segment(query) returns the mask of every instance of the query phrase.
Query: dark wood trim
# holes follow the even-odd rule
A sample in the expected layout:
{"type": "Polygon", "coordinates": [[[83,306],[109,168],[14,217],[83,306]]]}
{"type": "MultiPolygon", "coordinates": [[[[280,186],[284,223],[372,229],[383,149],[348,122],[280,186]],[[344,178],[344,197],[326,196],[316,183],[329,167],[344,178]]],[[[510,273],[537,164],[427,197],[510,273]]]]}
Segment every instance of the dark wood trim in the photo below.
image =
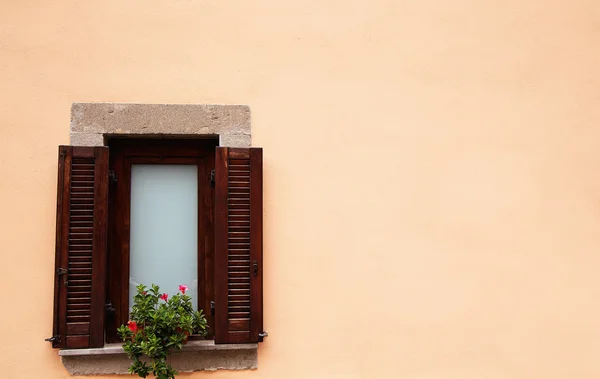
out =
{"type": "Polygon", "coordinates": [[[112,239],[109,252],[109,291],[108,300],[115,305],[116,313],[107,328],[107,341],[118,342],[116,328],[127,321],[129,304],[129,254],[131,178],[131,164],[193,164],[198,166],[198,207],[198,277],[199,281],[198,296],[198,306],[204,309],[212,331],[211,318],[209,314],[210,303],[214,298],[212,283],[213,271],[212,263],[213,231],[212,207],[213,199],[213,191],[209,184],[210,172],[214,166],[214,150],[217,144],[216,139],[180,140],[148,140],[120,139],[109,141],[111,152],[111,167],[114,171],[117,181],[111,188],[110,224],[112,239]]]}
{"type": "MultiPolygon", "coordinates": [[[[66,155],[64,161],[64,167],[63,188],[61,189],[63,193],[61,219],[61,245],[60,252],[61,256],[59,266],[55,269],[62,268],[68,268],[69,253],[68,250],[68,242],[70,218],[70,206],[71,168],[73,156],[73,149],[70,145],[66,151],[66,155]]],[[[59,275],[55,273],[59,284],[59,332],[58,334],[61,339],[61,347],[67,347],[67,332],[66,328],[67,320],[67,279],[66,275],[59,275]]]]}
{"type": "Polygon", "coordinates": [[[200,154],[205,155],[210,153],[214,153],[214,149],[218,144],[218,140],[213,138],[193,139],[135,139],[126,138],[122,139],[110,139],[108,144],[111,150],[112,155],[114,150],[121,154],[130,156],[151,157],[196,157],[200,154]]]}
{"type": "Polygon", "coordinates": [[[263,181],[262,166],[263,164],[261,148],[252,148],[250,151],[250,256],[251,264],[257,263],[257,269],[256,276],[251,274],[250,297],[251,302],[250,307],[251,311],[250,320],[250,342],[259,342],[259,335],[263,330],[263,181]]]}
{"type": "Polygon", "coordinates": [[[123,237],[129,233],[123,229],[128,229],[127,217],[125,215],[129,208],[126,204],[129,198],[127,191],[127,186],[119,185],[118,178],[124,177],[124,168],[123,155],[120,150],[111,147],[110,161],[109,166],[112,171],[113,177],[110,182],[109,189],[109,239],[107,277],[107,303],[111,303],[115,310],[114,314],[107,315],[106,332],[106,337],[107,343],[121,342],[117,335],[116,330],[128,317],[128,310],[121,307],[122,301],[121,297],[122,291],[123,273],[128,272],[128,268],[123,268],[122,256],[120,253],[123,249],[122,243],[128,244],[128,239],[123,237]]]}
{"type": "Polygon", "coordinates": [[[90,336],[90,347],[100,347],[104,345],[104,331],[106,292],[106,266],[108,202],[108,148],[104,147],[96,147],[94,150],[95,159],[94,200],[94,215],[92,269],[91,317],[89,334],[90,336]]]}
{"type": "Polygon", "coordinates": [[[210,174],[214,167],[214,152],[202,159],[198,167],[198,177],[201,182],[198,186],[198,200],[199,204],[198,223],[198,250],[199,248],[198,277],[199,283],[203,283],[203,291],[198,290],[198,304],[204,311],[207,322],[211,327],[206,338],[214,338],[214,317],[210,312],[210,307],[211,301],[214,301],[214,190],[210,184],[210,174]]]}
{"type": "Polygon", "coordinates": [[[205,158],[208,158],[208,156],[204,156],[190,157],[186,156],[178,157],[165,157],[167,156],[155,157],[132,156],[128,157],[130,165],[135,164],[167,165],[197,165],[202,164],[205,158]]]}
{"type": "Polygon", "coordinates": [[[56,230],[55,253],[55,264],[53,273],[54,281],[54,304],[53,327],[53,334],[57,339],[53,340],[52,346],[56,348],[64,347],[66,342],[66,286],[61,285],[62,276],[57,275],[57,269],[66,267],[68,263],[68,253],[66,244],[62,243],[68,239],[68,226],[69,222],[68,213],[68,204],[70,176],[70,168],[72,149],[70,146],[59,146],[58,169],[57,195],[56,230]]]}
{"type": "Polygon", "coordinates": [[[105,270],[107,227],[107,209],[108,147],[62,146],[59,149],[59,162],[55,272],[54,336],[53,347],[78,348],[99,347],[104,345],[104,332],[105,270]]]}
{"type": "Polygon", "coordinates": [[[214,204],[215,210],[215,305],[215,343],[228,343],[228,288],[227,284],[228,272],[228,195],[228,148],[225,147],[216,149],[215,160],[215,200],[214,204]]]}
{"type": "MultiPolygon", "coordinates": [[[[130,227],[131,175],[131,157],[125,155],[121,162],[122,166],[121,173],[117,180],[117,185],[119,188],[119,193],[124,196],[118,200],[118,207],[115,211],[120,213],[117,219],[118,223],[113,226],[120,229],[120,240],[118,244],[120,249],[117,253],[119,254],[119,265],[120,275],[117,275],[120,279],[118,287],[119,297],[119,302],[114,305],[119,311],[120,319],[117,320],[117,327],[122,324],[126,324],[129,317],[129,287],[130,265],[129,253],[130,251],[130,227]]],[[[114,273],[109,273],[109,275],[114,275],[114,273]]]]}
{"type": "Polygon", "coordinates": [[[262,172],[262,149],[252,148],[217,148],[216,157],[215,220],[215,289],[217,305],[215,319],[216,330],[215,343],[239,343],[260,342],[263,319],[262,275],[263,267],[262,213],[263,209],[262,196],[263,177],[262,172]]]}

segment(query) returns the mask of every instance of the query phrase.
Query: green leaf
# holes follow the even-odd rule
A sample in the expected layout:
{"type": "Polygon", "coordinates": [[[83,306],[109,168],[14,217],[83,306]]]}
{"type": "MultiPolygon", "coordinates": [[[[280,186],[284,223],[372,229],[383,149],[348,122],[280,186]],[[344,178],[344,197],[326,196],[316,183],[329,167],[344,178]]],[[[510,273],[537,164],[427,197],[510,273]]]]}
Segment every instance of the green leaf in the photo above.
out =
{"type": "Polygon", "coordinates": [[[167,363],[170,352],[173,348],[181,349],[188,334],[198,333],[206,336],[208,328],[206,319],[202,311],[194,311],[190,296],[178,293],[169,298],[167,302],[159,301],[160,287],[152,283],[150,289],[141,284],[136,287],[137,292],[133,299],[133,303],[130,319],[138,324],[139,331],[135,334],[125,325],[121,325],[117,330],[119,336],[124,341],[123,348],[128,357],[132,362],[129,372],[144,378],[152,372],[156,378],[174,379],[177,372],[167,363]],[[139,359],[144,356],[149,360],[149,364],[139,359]]]}

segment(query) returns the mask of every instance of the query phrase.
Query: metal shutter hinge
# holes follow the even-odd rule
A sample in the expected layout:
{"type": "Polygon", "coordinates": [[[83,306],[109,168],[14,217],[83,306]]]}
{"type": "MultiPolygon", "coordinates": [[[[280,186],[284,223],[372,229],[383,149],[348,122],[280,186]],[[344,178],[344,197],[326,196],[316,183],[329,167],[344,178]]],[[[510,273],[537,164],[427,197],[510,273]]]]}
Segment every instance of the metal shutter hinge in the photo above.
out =
{"type": "Polygon", "coordinates": [[[112,316],[116,314],[116,309],[114,305],[110,302],[106,304],[105,305],[105,312],[107,316],[112,316]]]}
{"type": "Polygon", "coordinates": [[[108,175],[111,180],[111,181],[116,183],[118,180],[118,179],[114,171],[115,170],[109,170],[109,171],[108,175]]]}
{"type": "Polygon", "coordinates": [[[66,274],[68,273],[68,269],[64,268],[57,268],[56,273],[58,277],[65,275],[64,278],[64,283],[65,285],[68,284],[68,277],[66,274]]]}
{"type": "Polygon", "coordinates": [[[215,186],[215,177],[216,173],[215,169],[212,169],[210,173],[210,185],[213,189],[215,186]]]}

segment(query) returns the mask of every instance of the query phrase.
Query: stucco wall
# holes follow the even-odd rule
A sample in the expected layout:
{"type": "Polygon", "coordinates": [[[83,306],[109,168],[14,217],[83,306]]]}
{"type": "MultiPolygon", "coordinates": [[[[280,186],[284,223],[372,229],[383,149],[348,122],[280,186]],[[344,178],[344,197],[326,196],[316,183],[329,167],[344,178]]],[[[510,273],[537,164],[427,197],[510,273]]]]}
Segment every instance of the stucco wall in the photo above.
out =
{"type": "Polygon", "coordinates": [[[265,326],[270,335],[259,349],[258,371],[198,373],[184,377],[293,379],[300,378],[510,379],[599,378],[600,366],[600,3],[596,0],[434,0],[254,1],[152,0],[55,1],[21,0],[0,3],[0,230],[1,246],[0,377],[19,379],[68,377],[57,355],[43,339],[51,334],[52,290],[57,145],[69,142],[70,107],[72,102],[106,102],[248,104],[252,110],[252,143],[265,149],[265,326]]]}

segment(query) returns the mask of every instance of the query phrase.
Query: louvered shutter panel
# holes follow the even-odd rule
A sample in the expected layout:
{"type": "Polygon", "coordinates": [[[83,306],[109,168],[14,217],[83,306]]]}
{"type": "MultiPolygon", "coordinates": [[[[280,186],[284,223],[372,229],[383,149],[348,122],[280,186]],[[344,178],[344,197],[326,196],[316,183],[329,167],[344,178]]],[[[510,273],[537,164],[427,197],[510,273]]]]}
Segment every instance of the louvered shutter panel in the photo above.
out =
{"type": "Polygon", "coordinates": [[[87,147],[59,146],[56,252],[53,347],[74,348],[101,347],[104,342],[104,325],[105,281],[107,227],[108,177],[108,147],[87,147]]]}
{"type": "Polygon", "coordinates": [[[262,338],[263,324],[262,277],[263,269],[262,248],[262,148],[217,148],[216,154],[215,199],[215,343],[242,343],[259,342],[262,338]]]}

